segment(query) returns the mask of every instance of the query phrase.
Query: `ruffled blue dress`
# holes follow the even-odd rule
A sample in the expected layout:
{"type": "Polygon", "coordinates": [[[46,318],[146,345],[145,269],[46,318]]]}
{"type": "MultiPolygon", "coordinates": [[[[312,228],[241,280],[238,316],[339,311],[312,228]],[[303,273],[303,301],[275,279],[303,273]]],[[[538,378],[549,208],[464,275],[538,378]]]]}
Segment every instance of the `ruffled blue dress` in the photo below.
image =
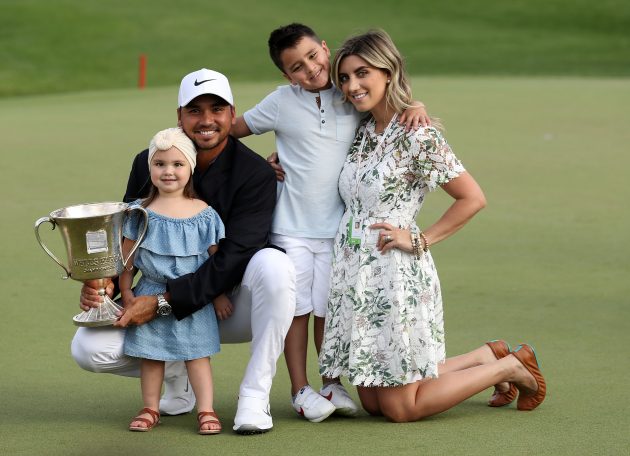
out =
{"type": "MultiPolygon", "coordinates": [[[[146,236],[135,254],[134,265],[142,274],[133,292],[136,296],[157,294],[166,291],[166,281],[196,271],[209,257],[208,248],[225,236],[224,226],[217,212],[210,206],[192,217],[183,219],[170,218],[147,209],[149,220],[146,236]]],[[[218,326],[214,306],[210,303],[198,311],[179,321],[173,315],[158,317],[143,325],[129,327],[126,332],[124,347],[124,353],[129,356],[164,361],[191,360],[210,356],[220,351],[218,326]]],[[[136,241],[144,223],[140,213],[135,211],[125,221],[123,228],[123,237],[136,241]]],[[[142,200],[137,200],[131,205],[140,205],[142,200]]]]}

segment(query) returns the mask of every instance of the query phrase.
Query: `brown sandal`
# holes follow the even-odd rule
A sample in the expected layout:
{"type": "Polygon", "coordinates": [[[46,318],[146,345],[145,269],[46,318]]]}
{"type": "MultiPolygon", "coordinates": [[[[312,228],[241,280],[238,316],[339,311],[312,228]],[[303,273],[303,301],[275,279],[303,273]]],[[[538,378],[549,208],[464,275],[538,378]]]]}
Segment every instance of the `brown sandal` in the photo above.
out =
{"type": "Polygon", "coordinates": [[[221,424],[215,411],[210,411],[208,412],[199,412],[197,416],[198,424],[199,429],[198,430],[199,435],[212,435],[220,433],[222,430],[221,424]],[[202,426],[209,423],[214,423],[218,425],[218,427],[214,429],[202,429],[202,426]],[[204,421],[201,420],[208,415],[210,418],[204,421]]]}
{"type": "Polygon", "coordinates": [[[132,423],[138,421],[146,423],[146,427],[134,426],[129,426],[129,431],[142,432],[147,432],[160,423],[160,414],[156,411],[149,408],[144,408],[139,412],[137,416],[133,418],[132,423]],[[152,418],[151,420],[146,418],[141,417],[142,414],[149,414],[152,418]]]}
{"type": "MultiPolygon", "coordinates": [[[[493,394],[487,404],[492,407],[502,407],[511,403],[515,400],[518,394],[518,391],[516,387],[513,383],[509,383],[509,389],[506,391],[501,391],[496,388],[496,386],[493,394]]],[[[508,356],[511,352],[509,344],[502,340],[494,340],[486,343],[489,346],[497,360],[508,356]]]]}

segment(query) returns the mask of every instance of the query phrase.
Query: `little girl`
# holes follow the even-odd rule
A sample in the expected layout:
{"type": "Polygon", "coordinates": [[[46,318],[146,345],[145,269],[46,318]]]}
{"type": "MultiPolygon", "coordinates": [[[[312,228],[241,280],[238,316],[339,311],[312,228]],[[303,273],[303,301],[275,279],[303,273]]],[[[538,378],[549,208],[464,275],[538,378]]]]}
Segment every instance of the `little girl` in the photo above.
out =
{"type": "MultiPolygon", "coordinates": [[[[193,272],[217,250],[217,243],[224,235],[224,227],[218,214],[202,200],[196,198],[191,177],[196,164],[196,152],[193,142],[178,128],[170,128],[157,133],[151,141],[148,156],[152,186],[149,196],[131,204],[140,204],[148,210],[149,221],[147,233],[133,260],[133,270],[123,272],[119,279],[123,306],[129,305],[137,295],[155,295],[166,291],[166,281],[193,272]],[[133,277],[138,269],[143,273],[132,292],[133,277]]],[[[159,423],[159,398],[163,381],[165,361],[185,360],[189,378],[197,401],[199,434],[218,434],[222,426],[213,408],[213,387],[210,361],[206,358],[220,351],[216,313],[223,316],[231,313],[232,306],[227,297],[223,295],[213,301],[214,306],[206,306],[178,322],[173,315],[159,316],[148,323],[127,329],[124,346],[124,354],[141,358],[141,385],[144,407],[130,423],[129,430],[147,432],[159,423]]],[[[140,217],[135,214],[126,220],[123,230],[123,251],[128,254],[142,224],[140,217]]]]}

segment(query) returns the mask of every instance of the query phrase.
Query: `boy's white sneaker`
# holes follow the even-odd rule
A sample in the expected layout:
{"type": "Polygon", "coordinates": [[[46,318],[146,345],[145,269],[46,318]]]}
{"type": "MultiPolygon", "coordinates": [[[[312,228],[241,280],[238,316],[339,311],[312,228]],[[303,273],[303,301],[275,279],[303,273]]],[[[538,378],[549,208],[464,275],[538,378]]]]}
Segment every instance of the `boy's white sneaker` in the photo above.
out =
{"type": "Polygon", "coordinates": [[[268,400],[251,397],[239,397],[237,410],[234,422],[233,430],[237,433],[243,435],[260,434],[272,430],[273,424],[268,400]]]}
{"type": "Polygon", "coordinates": [[[292,399],[292,404],[297,413],[312,422],[321,422],[332,414],[335,410],[335,406],[329,401],[316,392],[310,385],[305,385],[292,399]]]}
{"type": "Polygon", "coordinates": [[[335,407],[335,414],[348,417],[353,417],[357,415],[359,411],[359,409],[345,388],[341,383],[328,383],[321,388],[320,395],[332,403],[335,407]]]}

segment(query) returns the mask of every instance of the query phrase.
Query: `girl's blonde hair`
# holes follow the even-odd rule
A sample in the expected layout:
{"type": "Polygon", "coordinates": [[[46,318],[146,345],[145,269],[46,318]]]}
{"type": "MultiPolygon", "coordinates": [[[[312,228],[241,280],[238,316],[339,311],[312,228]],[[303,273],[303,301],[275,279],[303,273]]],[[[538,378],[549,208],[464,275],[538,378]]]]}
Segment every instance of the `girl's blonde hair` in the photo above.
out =
{"type": "MultiPolygon", "coordinates": [[[[375,29],[347,39],[336,52],[332,66],[332,78],[335,85],[340,88],[339,67],[342,60],[346,57],[354,55],[363,59],[371,66],[385,71],[389,76],[390,81],[386,88],[386,105],[399,114],[412,106],[412,92],[405,66],[404,59],[390,37],[384,30],[375,29]]],[[[438,119],[432,119],[433,125],[442,128],[438,119]]]]}

